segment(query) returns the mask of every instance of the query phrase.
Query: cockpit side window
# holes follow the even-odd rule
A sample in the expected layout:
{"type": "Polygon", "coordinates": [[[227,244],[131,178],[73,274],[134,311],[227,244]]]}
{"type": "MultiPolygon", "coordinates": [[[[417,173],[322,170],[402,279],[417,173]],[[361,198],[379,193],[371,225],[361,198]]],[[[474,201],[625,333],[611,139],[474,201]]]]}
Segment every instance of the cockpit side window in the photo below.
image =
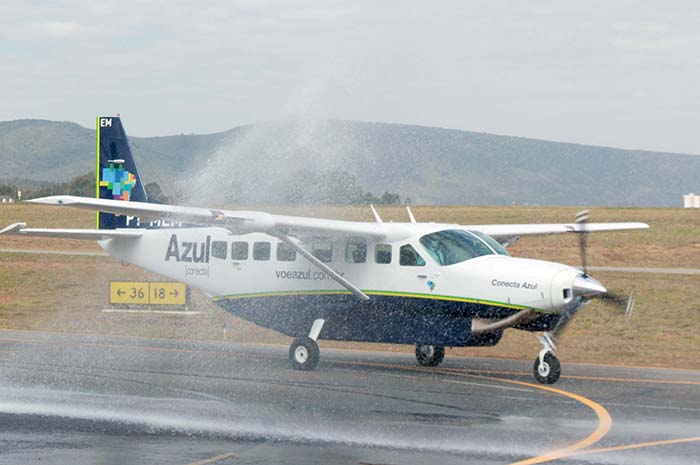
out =
{"type": "Polygon", "coordinates": [[[425,266],[425,261],[418,253],[409,243],[400,247],[400,256],[399,261],[401,266],[425,266]]]}
{"type": "Polygon", "coordinates": [[[477,257],[485,255],[493,255],[494,251],[483,241],[477,237],[463,230],[445,230],[425,235],[420,238],[420,242],[432,258],[441,266],[446,266],[462,262],[477,257]]]}

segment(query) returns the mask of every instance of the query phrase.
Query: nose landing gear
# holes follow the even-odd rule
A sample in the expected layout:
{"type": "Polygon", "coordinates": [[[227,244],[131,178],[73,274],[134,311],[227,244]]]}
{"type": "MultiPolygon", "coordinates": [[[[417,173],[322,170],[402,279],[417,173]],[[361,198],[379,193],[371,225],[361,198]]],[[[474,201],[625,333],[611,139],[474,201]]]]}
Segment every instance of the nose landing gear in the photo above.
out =
{"type": "Polygon", "coordinates": [[[535,360],[533,368],[534,375],[537,381],[543,384],[553,384],[558,380],[561,374],[561,365],[554,353],[556,349],[552,336],[550,332],[546,332],[538,338],[543,347],[538,356],[535,360]]]}
{"type": "Polygon", "coordinates": [[[551,353],[546,353],[541,361],[539,357],[535,360],[533,369],[535,378],[542,384],[553,384],[559,379],[561,372],[561,366],[557,357],[551,353]]]}

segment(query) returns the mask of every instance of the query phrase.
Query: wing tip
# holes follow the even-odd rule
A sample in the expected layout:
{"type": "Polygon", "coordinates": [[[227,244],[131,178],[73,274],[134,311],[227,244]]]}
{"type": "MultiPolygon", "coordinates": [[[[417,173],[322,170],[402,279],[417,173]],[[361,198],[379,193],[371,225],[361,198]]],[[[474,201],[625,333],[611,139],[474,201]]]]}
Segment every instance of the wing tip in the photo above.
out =
{"type": "Polygon", "coordinates": [[[26,228],[27,224],[25,223],[14,223],[0,230],[0,235],[8,235],[15,234],[19,233],[22,229],[26,228]]]}
{"type": "Polygon", "coordinates": [[[27,203],[31,203],[49,205],[61,205],[66,204],[73,203],[74,196],[64,195],[58,195],[54,196],[50,196],[32,199],[26,201],[27,203]]]}

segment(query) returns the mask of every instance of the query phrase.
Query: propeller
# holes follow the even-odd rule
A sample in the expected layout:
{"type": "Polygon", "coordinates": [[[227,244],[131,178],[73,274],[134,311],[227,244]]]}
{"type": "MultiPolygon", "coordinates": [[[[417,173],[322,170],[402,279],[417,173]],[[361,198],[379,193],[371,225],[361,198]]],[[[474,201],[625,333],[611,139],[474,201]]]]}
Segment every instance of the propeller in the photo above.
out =
{"type": "MultiPolygon", "coordinates": [[[[590,217],[589,210],[583,210],[576,214],[575,223],[580,226],[576,229],[579,240],[579,248],[583,275],[577,278],[574,284],[573,290],[574,294],[580,297],[583,303],[596,299],[604,303],[620,309],[624,309],[627,320],[632,314],[634,304],[634,299],[632,295],[626,296],[618,293],[610,292],[600,283],[588,275],[587,268],[588,262],[587,258],[588,240],[588,235],[587,224],[590,217]]],[[[561,335],[580,307],[580,306],[571,309],[562,314],[553,330],[555,338],[561,335]]]]}
{"type": "Polygon", "coordinates": [[[627,296],[617,293],[609,292],[608,292],[592,298],[599,300],[603,303],[607,304],[619,309],[624,309],[626,319],[629,319],[632,313],[634,306],[635,301],[632,292],[627,296]]]}
{"type": "MultiPolygon", "coordinates": [[[[584,279],[590,279],[587,270],[587,263],[588,235],[587,224],[590,217],[589,210],[584,210],[577,213],[575,221],[580,227],[576,229],[579,237],[579,245],[583,276],[584,279]]],[[[632,294],[626,296],[605,290],[602,294],[599,292],[589,296],[583,295],[585,300],[597,299],[616,308],[624,308],[626,317],[629,318],[632,312],[634,304],[634,300],[632,294]]]]}

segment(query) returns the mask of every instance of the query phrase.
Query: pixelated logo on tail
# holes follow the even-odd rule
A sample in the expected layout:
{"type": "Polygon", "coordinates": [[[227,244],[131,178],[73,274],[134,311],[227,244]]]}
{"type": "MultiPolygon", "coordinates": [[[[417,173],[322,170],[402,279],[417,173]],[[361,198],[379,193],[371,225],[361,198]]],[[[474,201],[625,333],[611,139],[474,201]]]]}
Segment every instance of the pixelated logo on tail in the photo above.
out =
{"type": "Polygon", "coordinates": [[[109,168],[103,168],[101,179],[99,183],[100,187],[107,187],[114,199],[127,201],[130,200],[131,193],[137,182],[135,175],[124,169],[123,165],[125,161],[121,159],[109,160],[109,168]]]}

